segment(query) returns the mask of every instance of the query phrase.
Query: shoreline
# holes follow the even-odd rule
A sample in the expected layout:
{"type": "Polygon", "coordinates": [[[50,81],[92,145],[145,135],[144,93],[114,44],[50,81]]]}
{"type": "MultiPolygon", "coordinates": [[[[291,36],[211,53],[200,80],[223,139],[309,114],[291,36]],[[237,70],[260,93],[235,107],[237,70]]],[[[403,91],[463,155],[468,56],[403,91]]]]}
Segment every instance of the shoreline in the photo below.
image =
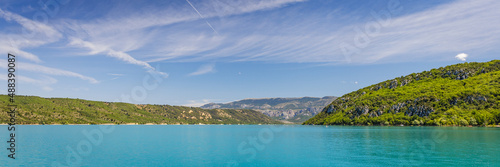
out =
{"type": "MultiPolygon", "coordinates": [[[[203,123],[195,124],[159,124],[149,123],[143,124],[135,123],[117,124],[105,123],[107,124],[16,124],[16,126],[19,125],[71,125],[69,126],[76,125],[128,125],[149,125],[147,126],[154,125],[201,125],[199,126],[206,125],[291,125],[289,124],[201,124],[203,123]]],[[[1,123],[0,126],[4,125],[8,125],[10,124],[5,124],[1,123]]],[[[297,124],[295,125],[299,125],[301,124],[297,124]]]]}
{"type": "MultiPolygon", "coordinates": [[[[423,125],[419,125],[417,126],[411,125],[407,126],[395,125],[318,125],[308,124],[303,126],[327,126],[325,127],[332,126],[344,126],[361,127],[491,127],[500,128],[500,125],[496,125],[480,126],[470,126],[472,125],[467,126],[463,126],[445,125],[438,126],[432,125],[427,126],[423,125]]],[[[301,123],[300,125],[302,125],[301,123]]]]}
{"type": "MultiPolygon", "coordinates": [[[[57,125],[55,126],[67,125],[71,126],[78,125],[92,125],[96,126],[101,125],[122,125],[126,126],[135,125],[144,125],[148,126],[155,125],[196,125],[200,126],[207,125],[290,125],[311,126],[326,126],[324,127],[333,126],[344,126],[361,127],[359,126],[366,127],[372,127],[370,126],[377,127],[384,127],[384,126],[364,125],[312,125],[292,124],[204,124],[200,123],[196,124],[182,124],[178,123],[174,124],[167,124],[161,123],[163,124],[147,123],[143,124],[135,123],[115,124],[111,123],[107,123],[103,124],[16,124],[16,126],[19,125],[43,125],[52,126],[57,125]]],[[[479,126],[391,126],[385,125],[388,127],[468,127],[470,128],[477,127],[498,128],[500,128],[500,125],[479,126]]],[[[0,126],[4,125],[8,125],[10,124],[0,123],[0,126]]]]}

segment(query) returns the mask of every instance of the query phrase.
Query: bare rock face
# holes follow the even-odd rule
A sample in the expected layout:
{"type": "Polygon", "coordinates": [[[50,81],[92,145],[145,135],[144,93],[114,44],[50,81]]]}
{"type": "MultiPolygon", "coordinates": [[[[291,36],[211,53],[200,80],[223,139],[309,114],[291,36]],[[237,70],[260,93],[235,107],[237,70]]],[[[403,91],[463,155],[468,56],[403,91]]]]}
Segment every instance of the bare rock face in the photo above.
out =
{"type": "MultiPolygon", "coordinates": [[[[387,106],[382,106],[378,108],[374,109],[368,106],[364,105],[356,106],[351,106],[355,109],[347,111],[343,110],[349,106],[346,104],[343,102],[348,102],[347,98],[341,98],[336,101],[336,103],[328,105],[323,111],[329,114],[337,112],[346,112],[351,115],[351,119],[357,117],[364,115],[370,117],[376,117],[382,115],[384,112],[396,114],[401,112],[408,116],[413,116],[415,115],[421,117],[428,116],[432,113],[436,111],[432,106],[431,102],[441,101],[441,99],[432,98],[424,97],[420,97],[413,100],[409,100],[404,102],[399,102],[395,104],[387,106]]],[[[459,105],[463,103],[467,103],[471,104],[476,103],[485,103],[489,101],[485,96],[479,95],[467,95],[462,97],[455,97],[448,100],[448,103],[453,106],[459,105]]]]}
{"type": "Polygon", "coordinates": [[[397,87],[398,85],[398,80],[395,80],[391,81],[391,82],[389,86],[390,89],[393,89],[397,87]]]}
{"type": "Polygon", "coordinates": [[[223,108],[236,109],[252,109],[260,112],[273,118],[280,120],[284,120],[299,123],[308,119],[321,112],[324,108],[326,106],[336,99],[336,97],[331,96],[327,96],[322,98],[311,97],[293,98],[273,98],[251,99],[246,99],[229,103],[214,103],[206,104],[200,108],[209,109],[223,108]]]}
{"type": "Polygon", "coordinates": [[[472,103],[476,101],[482,102],[486,102],[488,101],[486,97],[482,96],[478,95],[480,96],[474,96],[470,95],[466,97],[464,101],[468,103],[472,103]]]}
{"type": "Polygon", "coordinates": [[[368,114],[370,110],[369,110],[368,106],[358,106],[357,108],[356,106],[354,113],[355,111],[355,114],[359,116],[360,115],[366,115],[368,114]]]}
{"type": "Polygon", "coordinates": [[[415,105],[408,107],[408,108],[405,113],[406,115],[411,116],[416,115],[421,117],[425,116],[429,116],[430,113],[434,112],[434,109],[431,107],[430,107],[423,105],[415,105]]]}
{"type": "Polygon", "coordinates": [[[370,90],[377,91],[384,88],[393,89],[407,85],[412,82],[421,80],[427,78],[432,78],[434,74],[439,76],[443,78],[449,78],[457,80],[463,80],[479,74],[487,73],[489,70],[484,68],[480,69],[468,68],[456,68],[452,70],[438,69],[440,73],[437,74],[432,72],[425,72],[413,75],[409,75],[405,77],[401,77],[374,85],[370,87],[370,90]]]}
{"type": "Polygon", "coordinates": [[[399,111],[403,111],[401,110],[406,107],[406,103],[404,101],[403,103],[399,103],[392,106],[391,107],[389,111],[389,113],[396,113],[394,114],[401,112],[399,111]]]}
{"type": "Polygon", "coordinates": [[[322,111],[323,108],[321,107],[312,107],[310,108],[297,110],[295,109],[275,110],[257,110],[259,111],[266,115],[273,117],[281,118],[285,120],[289,120],[294,118],[298,116],[311,116],[311,117],[317,114],[322,111]]]}
{"type": "Polygon", "coordinates": [[[456,97],[449,100],[449,104],[452,105],[456,105],[462,103],[462,102],[471,104],[474,103],[479,103],[488,102],[488,100],[485,96],[479,95],[469,95],[465,97],[460,97],[456,98],[456,97]]]}
{"type": "Polygon", "coordinates": [[[327,113],[332,113],[336,111],[338,110],[334,107],[336,106],[330,105],[327,107],[327,113]]]}

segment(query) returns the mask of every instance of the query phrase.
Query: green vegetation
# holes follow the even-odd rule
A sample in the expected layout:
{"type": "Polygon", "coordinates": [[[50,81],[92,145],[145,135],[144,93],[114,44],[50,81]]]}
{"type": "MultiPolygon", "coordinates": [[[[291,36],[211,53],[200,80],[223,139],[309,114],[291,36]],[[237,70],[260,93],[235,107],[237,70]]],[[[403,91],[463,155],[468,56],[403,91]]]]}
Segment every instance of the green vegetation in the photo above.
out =
{"type": "Polygon", "coordinates": [[[439,126],[479,126],[498,125],[500,121],[500,60],[495,60],[484,63],[467,63],[454,65],[397,78],[376,84],[345,95],[325,107],[322,112],[305,122],[303,124],[334,125],[416,125],[439,126]]]}
{"type": "MultiPolygon", "coordinates": [[[[44,98],[32,96],[16,96],[16,101],[18,114],[16,118],[18,124],[103,124],[107,123],[118,124],[135,123],[144,124],[148,123],[163,124],[265,124],[275,124],[280,123],[257,111],[245,109],[210,109],[210,110],[192,107],[173,106],[165,105],[137,105],[125,103],[113,103],[92,101],[76,99],[58,98],[44,98]]],[[[9,118],[6,111],[9,98],[7,95],[0,95],[0,108],[3,110],[0,113],[0,123],[7,123],[9,118]]]]}

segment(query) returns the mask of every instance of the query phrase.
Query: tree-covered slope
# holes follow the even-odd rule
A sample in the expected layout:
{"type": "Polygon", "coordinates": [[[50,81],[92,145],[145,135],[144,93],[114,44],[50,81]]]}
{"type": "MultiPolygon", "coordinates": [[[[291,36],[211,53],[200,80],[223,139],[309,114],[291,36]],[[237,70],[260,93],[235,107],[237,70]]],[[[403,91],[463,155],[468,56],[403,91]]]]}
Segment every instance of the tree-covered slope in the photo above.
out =
{"type": "Polygon", "coordinates": [[[306,124],[362,125],[440,125],[473,126],[496,125],[500,122],[500,60],[496,60],[484,63],[467,63],[454,65],[417,73],[372,85],[343,96],[324,108],[322,112],[305,122],[306,124]]]}
{"type": "MultiPolygon", "coordinates": [[[[18,114],[16,118],[17,123],[22,124],[97,124],[112,123],[117,124],[136,123],[143,124],[147,123],[166,124],[196,124],[200,123],[207,124],[273,124],[278,122],[259,112],[245,109],[210,109],[210,110],[192,107],[173,106],[165,105],[139,105],[124,103],[113,103],[92,101],[76,99],[58,98],[44,98],[32,96],[16,96],[16,101],[18,114]]],[[[0,123],[7,123],[10,118],[7,114],[9,96],[4,95],[0,95],[0,108],[3,110],[0,113],[0,123]]]]}
{"type": "Polygon", "coordinates": [[[258,111],[277,120],[283,120],[296,123],[301,123],[312,117],[320,112],[324,107],[337,98],[332,96],[327,96],[322,98],[316,97],[285,98],[268,98],[250,99],[246,99],[228,103],[210,103],[200,107],[202,108],[209,109],[221,108],[236,109],[250,109],[258,111]]]}

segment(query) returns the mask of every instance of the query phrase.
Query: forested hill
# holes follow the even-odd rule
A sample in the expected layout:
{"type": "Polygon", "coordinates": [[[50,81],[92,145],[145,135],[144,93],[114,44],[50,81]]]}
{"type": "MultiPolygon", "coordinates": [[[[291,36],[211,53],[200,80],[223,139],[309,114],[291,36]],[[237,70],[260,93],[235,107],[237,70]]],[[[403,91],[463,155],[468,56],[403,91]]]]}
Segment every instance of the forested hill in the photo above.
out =
{"type": "MultiPolygon", "coordinates": [[[[278,122],[259,112],[253,110],[243,109],[210,109],[210,110],[192,107],[173,106],[165,105],[139,105],[124,103],[113,103],[92,101],[76,99],[58,98],[44,98],[32,96],[15,96],[18,114],[15,121],[20,124],[103,124],[107,123],[118,124],[136,123],[141,124],[151,123],[158,124],[260,124],[277,124],[278,122]]],[[[7,114],[7,108],[9,97],[6,95],[0,95],[0,108],[3,110],[0,113],[0,123],[7,123],[10,118],[7,114]]]]}
{"type": "Polygon", "coordinates": [[[437,125],[474,126],[497,125],[500,121],[500,60],[495,60],[490,62],[480,63],[464,63],[412,74],[372,85],[342,96],[324,108],[322,112],[304,123],[309,124],[360,125],[437,125]]]}

